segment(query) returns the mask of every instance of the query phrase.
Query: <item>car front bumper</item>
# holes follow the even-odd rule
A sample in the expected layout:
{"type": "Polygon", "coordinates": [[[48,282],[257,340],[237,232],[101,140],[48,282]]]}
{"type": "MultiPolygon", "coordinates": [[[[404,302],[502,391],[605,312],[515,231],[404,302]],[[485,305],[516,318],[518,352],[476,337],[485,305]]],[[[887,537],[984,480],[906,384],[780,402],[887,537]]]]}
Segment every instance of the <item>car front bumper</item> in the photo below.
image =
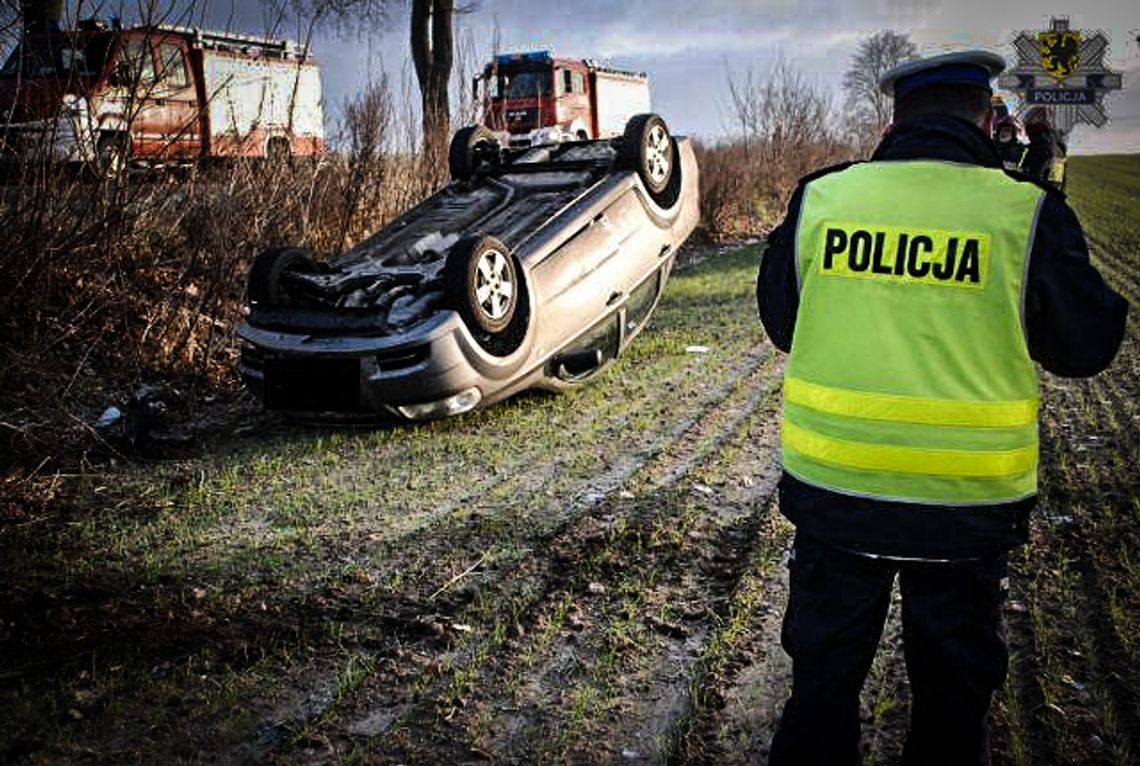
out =
{"type": "Polygon", "coordinates": [[[520,353],[504,360],[483,352],[455,311],[445,311],[409,332],[395,336],[315,335],[266,329],[243,323],[238,332],[241,343],[240,374],[247,385],[260,397],[267,409],[314,415],[334,413],[346,418],[393,417],[403,420],[423,420],[462,413],[507,395],[521,364],[520,353]]]}

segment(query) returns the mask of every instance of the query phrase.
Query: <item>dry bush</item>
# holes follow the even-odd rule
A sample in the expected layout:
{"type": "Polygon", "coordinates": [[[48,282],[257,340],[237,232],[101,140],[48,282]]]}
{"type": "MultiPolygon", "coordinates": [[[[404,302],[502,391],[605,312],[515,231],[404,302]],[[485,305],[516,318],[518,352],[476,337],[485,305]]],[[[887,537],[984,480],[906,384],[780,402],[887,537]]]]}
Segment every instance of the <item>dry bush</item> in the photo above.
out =
{"type": "Polygon", "coordinates": [[[779,221],[799,177],[816,169],[854,156],[857,150],[845,141],[827,91],[813,84],[781,58],[762,79],[750,68],[740,77],[729,76],[729,88],[737,129],[735,136],[717,143],[697,147],[701,168],[703,220],[710,234],[715,237],[736,236],[763,231],[779,221]]]}
{"type": "Polygon", "coordinates": [[[91,171],[48,162],[24,164],[14,169],[0,192],[0,222],[7,239],[0,255],[0,300],[6,309],[0,322],[0,466],[70,451],[92,435],[90,425],[108,405],[122,406],[140,382],[164,382],[177,387],[189,403],[220,388],[235,387],[235,329],[243,308],[246,271],[255,253],[269,246],[295,243],[324,258],[367,236],[433,190],[418,156],[392,152],[393,130],[398,127],[384,81],[346,105],[344,123],[334,144],[346,148],[318,159],[297,158],[287,165],[257,160],[237,160],[213,165],[138,171],[104,180],[91,171]]]}
{"type": "Polygon", "coordinates": [[[756,166],[748,161],[748,154],[742,141],[725,141],[713,144],[695,141],[694,148],[700,171],[700,202],[701,220],[706,230],[715,237],[739,236],[754,229],[750,214],[748,201],[756,184],[756,166]]]}

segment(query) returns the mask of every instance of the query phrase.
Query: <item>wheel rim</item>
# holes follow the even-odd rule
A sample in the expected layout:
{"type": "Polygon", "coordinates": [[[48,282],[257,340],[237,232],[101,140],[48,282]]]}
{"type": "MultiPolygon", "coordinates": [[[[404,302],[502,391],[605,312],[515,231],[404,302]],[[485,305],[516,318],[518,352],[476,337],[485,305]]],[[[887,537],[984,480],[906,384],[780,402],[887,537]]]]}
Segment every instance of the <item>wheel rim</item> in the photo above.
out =
{"type": "Polygon", "coordinates": [[[655,124],[648,132],[645,143],[645,167],[647,176],[654,185],[661,185],[668,179],[671,169],[671,144],[667,131],[663,125],[655,124]]]}
{"type": "Polygon", "coordinates": [[[475,292],[478,305],[485,315],[493,321],[500,321],[507,317],[514,292],[514,286],[509,262],[506,256],[498,250],[488,250],[481,255],[477,263],[475,292]]]}

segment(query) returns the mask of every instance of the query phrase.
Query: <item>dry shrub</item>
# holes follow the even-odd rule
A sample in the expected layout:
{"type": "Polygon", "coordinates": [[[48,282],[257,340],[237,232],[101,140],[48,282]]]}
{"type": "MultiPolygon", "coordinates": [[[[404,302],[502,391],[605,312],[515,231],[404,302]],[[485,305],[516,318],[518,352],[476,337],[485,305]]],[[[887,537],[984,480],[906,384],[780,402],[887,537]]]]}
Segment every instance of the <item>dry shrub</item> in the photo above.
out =
{"type": "Polygon", "coordinates": [[[297,158],[288,164],[243,160],[196,167],[153,169],[100,180],[93,172],[46,162],[15,167],[0,192],[0,224],[7,240],[0,252],[0,301],[5,308],[0,324],[0,466],[68,452],[92,436],[91,424],[108,405],[121,406],[141,382],[163,382],[177,387],[190,402],[220,388],[235,387],[235,331],[244,303],[245,276],[254,254],[266,247],[291,243],[310,248],[319,257],[328,257],[370,234],[431,192],[438,171],[427,172],[417,154],[392,152],[393,109],[383,80],[346,105],[338,152],[317,159],[297,158]]]}
{"type": "Polygon", "coordinates": [[[748,161],[749,157],[741,141],[724,141],[713,144],[696,141],[694,148],[700,171],[700,206],[702,223],[708,232],[717,237],[740,235],[754,228],[749,220],[751,206],[748,201],[757,182],[755,166],[748,161]]]}
{"type": "Polygon", "coordinates": [[[845,141],[827,91],[813,84],[781,58],[764,77],[760,78],[749,68],[742,77],[729,76],[729,88],[737,129],[736,135],[716,143],[697,147],[701,170],[702,194],[701,205],[704,224],[713,237],[730,237],[761,232],[778,223],[799,177],[814,170],[855,156],[857,149],[845,141]]]}

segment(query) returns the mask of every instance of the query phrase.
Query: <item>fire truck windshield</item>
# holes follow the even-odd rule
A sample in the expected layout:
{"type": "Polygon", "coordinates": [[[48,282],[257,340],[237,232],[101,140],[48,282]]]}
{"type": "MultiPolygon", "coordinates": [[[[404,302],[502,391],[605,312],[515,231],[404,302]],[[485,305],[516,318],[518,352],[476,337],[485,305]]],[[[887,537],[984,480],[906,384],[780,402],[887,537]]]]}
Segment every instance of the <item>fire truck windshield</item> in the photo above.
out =
{"type": "Polygon", "coordinates": [[[505,85],[504,94],[507,99],[515,99],[532,98],[536,96],[551,96],[551,89],[552,79],[550,70],[542,71],[525,71],[504,75],[505,85]]]}
{"type": "Polygon", "coordinates": [[[5,78],[22,77],[32,79],[61,79],[70,77],[89,78],[98,76],[102,71],[107,51],[109,39],[107,35],[96,35],[83,38],[67,38],[59,36],[35,37],[18,44],[0,71],[0,76],[5,78]]]}

